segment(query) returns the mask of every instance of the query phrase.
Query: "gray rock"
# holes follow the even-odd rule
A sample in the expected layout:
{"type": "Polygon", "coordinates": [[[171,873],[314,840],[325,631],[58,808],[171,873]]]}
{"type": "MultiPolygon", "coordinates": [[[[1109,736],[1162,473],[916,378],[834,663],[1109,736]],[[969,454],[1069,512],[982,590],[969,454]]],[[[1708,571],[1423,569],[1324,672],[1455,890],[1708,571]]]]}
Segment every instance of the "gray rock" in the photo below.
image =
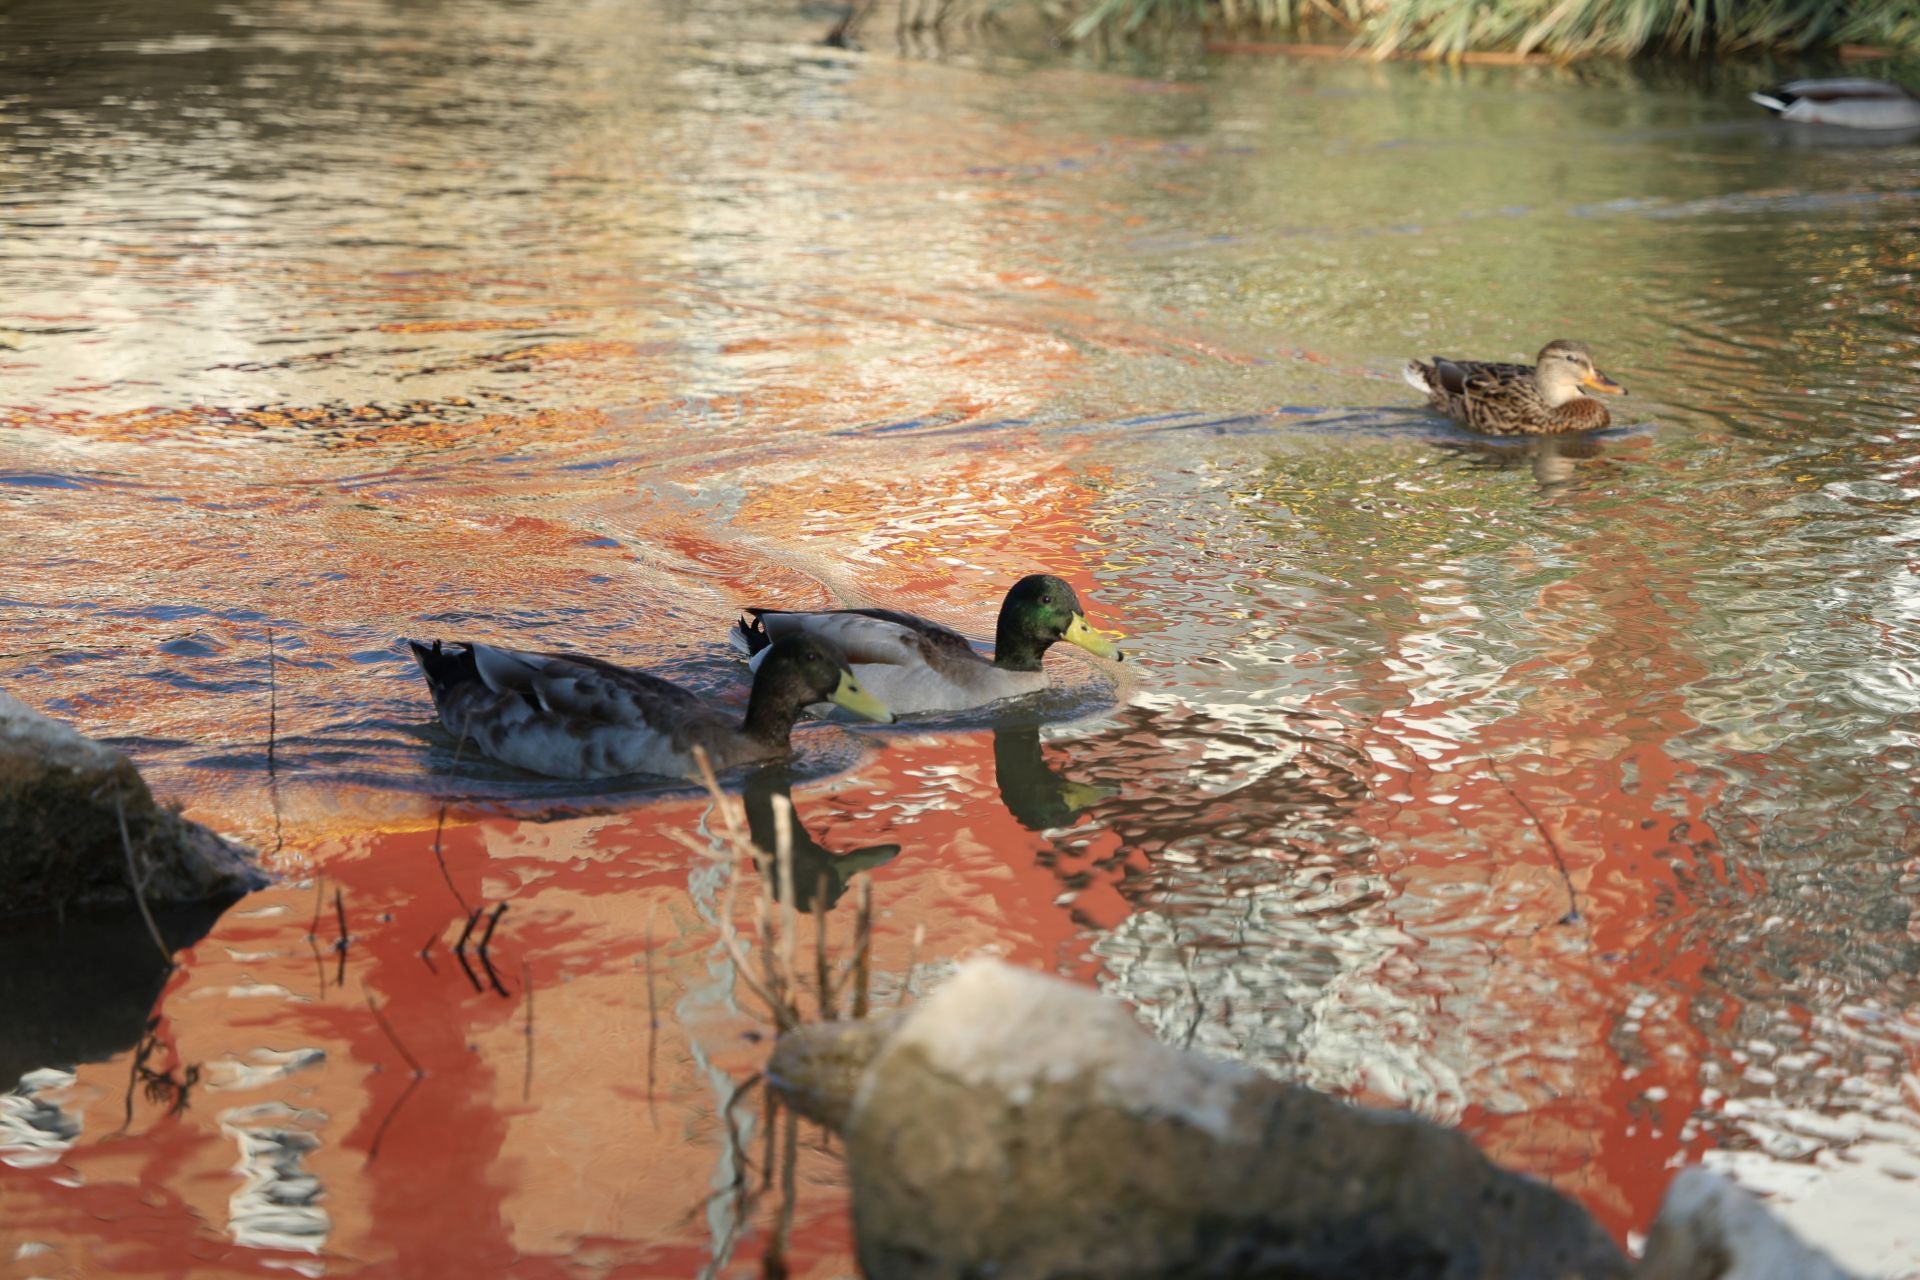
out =
{"type": "Polygon", "coordinates": [[[1680,1171],[1669,1186],[1649,1235],[1636,1280],[1849,1280],[1848,1275],[1823,1254],[1804,1243],[1766,1211],[1757,1200],[1718,1173],[1696,1166],[1680,1171]]]}
{"type": "Polygon", "coordinates": [[[824,1044],[842,1033],[832,1024],[801,1029],[775,1076],[811,1091],[818,1113],[843,1115],[860,1264],[874,1278],[1222,1277],[1325,1278],[1614,1280],[1630,1274],[1626,1259],[1584,1210],[1541,1184],[1492,1166],[1464,1136],[1409,1116],[1361,1109],[1234,1064],[1172,1049],[1143,1032],[1122,1006],[1082,987],[993,962],[973,961],[875,1047],[871,1031],[845,1053],[824,1044]],[[872,1054],[849,1105],[834,1105],[852,1062],[872,1054]],[[809,1062],[829,1064],[820,1080],[802,1080],[809,1062]]]}
{"type": "Polygon", "coordinates": [[[0,692],[0,916],[132,900],[126,849],[130,844],[147,904],[184,903],[236,897],[268,882],[241,849],[156,803],[144,781],[125,757],[0,692]]]}
{"type": "Polygon", "coordinates": [[[833,1022],[799,1027],[779,1038],[766,1070],[767,1076],[797,1114],[836,1131],[843,1130],[862,1076],[887,1039],[898,1030],[903,1018],[896,1014],[861,1021],[833,1022]]]}

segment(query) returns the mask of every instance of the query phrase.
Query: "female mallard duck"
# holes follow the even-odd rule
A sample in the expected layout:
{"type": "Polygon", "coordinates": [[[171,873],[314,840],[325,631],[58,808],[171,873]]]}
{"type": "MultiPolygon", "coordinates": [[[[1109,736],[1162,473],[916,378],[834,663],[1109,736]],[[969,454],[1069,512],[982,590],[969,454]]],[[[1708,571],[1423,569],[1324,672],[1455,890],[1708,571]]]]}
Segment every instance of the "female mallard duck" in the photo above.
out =
{"type": "Polygon", "coordinates": [[[1900,85],[1868,79],[1812,79],[1795,81],[1749,95],[1752,100],[1788,122],[1842,126],[1861,129],[1901,129],[1920,128],[1920,99],[1900,85]]]}
{"type": "Polygon", "coordinates": [[[1540,435],[1597,430],[1608,426],[1611,418],[1605,406],[1583,394],[1584,389],[1624,396],[1626,389],[1596,369],[1590,349],[1583,343],[1556,339],[1541,350],[1534,366],[1453,360],[1435,357],[1430,364],[1411,360],[1403,373],[1408,384],[1428,394],[1430,406],[1482,433],[1497,435],[1540,435]]]}
{"type": "Polygon", "coordinates": [[[786,755],[793,724],[805,706],[827,700],[883,724],[893,719],[885,705],[864,691],[844,656],[831,641],[800,634],[774,645],[756,672],[744,721],[660,677],[580,655],[528,652],[468,643],[452,650],[408,642],[428,682],[442,724],[457,737],[468,737],[483,754],[503,763],[554,777],[584,779],[643,773],[690,778],[698,773],[693,748],[701,746],[714,770],[786,755]]]}
{"type": "Polygon", "coordinates": [[[1088,624],[1072,587],[1056,576],[1037,574],[1023,578],[1008,591],[999,613],[993,659],[983,658],[959,632],[914,615],[881,608],[806,612],[750,608],[734,629],[733,640],[762,666],[782,638],[805,635],[829,639],[846,653],[860,681],[900,714],[962,710],[1041,690],[1048,685],[1041,658],[1054,642],[1064,640],[1098,656],[1122,660],[1122,652],[1088,624]]]}

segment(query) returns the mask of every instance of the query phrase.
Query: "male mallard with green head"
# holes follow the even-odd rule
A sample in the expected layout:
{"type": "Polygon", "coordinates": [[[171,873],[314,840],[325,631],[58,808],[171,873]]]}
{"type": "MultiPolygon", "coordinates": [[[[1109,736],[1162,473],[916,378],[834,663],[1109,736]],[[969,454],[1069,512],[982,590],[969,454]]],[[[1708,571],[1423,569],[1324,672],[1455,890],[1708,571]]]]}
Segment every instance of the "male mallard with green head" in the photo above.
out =
{"type": "Polygon", "coordinates": [[[469,643],[450,650],[408,641],[428,682],[442,724],[458,738],[464,735],[485,755],[503,763],[553,777],[587,779],[642,773],[679,777],[696,776],[695,747],[703,748],[714,770],[787,755],[791,728],[805,707],[826,700],[882,724],[893,719],[887,707],[862,689],[844,654],[829,640],[798,634],[771,647],[755,674],[745,719],[659,677],[581,655],[529,652],[469,643]]]}
{"type": "Polygon", "coordinates": [[[1089,626],[1073,588],[1057,576],[1038,574],[1022,578],[1007,592],[999,613],[993,658],[985,658],[957,631],[915,615],[887,609],[859,609],[805,612],[750,607],[731,635],[759,668],[782,639],[802,635],[829,639],[845,652],[859,681],[899,714],[962,710],[1044,689],[1048,683],[1041,660],[1049,647],[1063,640],[1100,657],[1122,660],[1124,654],[1105,636],[1089,626]]]}
{"type": "Polygon", "coordinates": [[[1431,363],[1410,360],[1403,373],[1408,384],[1429,395],[1429,405],[1477,431],[1494,435],[1543,435],[1596,430],[1607,427],[1611,420],[1606,407],[1584,393],[1589,391],[1622,396],[1627,390],[1597,369],[1590,349],[1582,342],[1556,340],[1543,347],[1534,366],[1433,358],[1431,363]]]}

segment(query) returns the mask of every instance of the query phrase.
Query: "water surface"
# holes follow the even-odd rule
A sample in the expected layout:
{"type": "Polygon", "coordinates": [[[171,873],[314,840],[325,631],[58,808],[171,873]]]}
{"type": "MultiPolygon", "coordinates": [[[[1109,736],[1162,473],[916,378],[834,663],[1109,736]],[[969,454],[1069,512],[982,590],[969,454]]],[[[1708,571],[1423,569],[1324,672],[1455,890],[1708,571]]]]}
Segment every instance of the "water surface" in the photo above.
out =
{"type": "Polygon", "coordinates": [[[795,1151],[790,1267],[817,1276],[851,1269],[841,1172],[827,1142],[768,1122],[756,1088],[765,1024],[717,938],[723,911],[749,923],[752,888],[669,833],[719,845],[707,800],[685,787],[545,784],[461,756],[435,724],[400,637],[441,635],[594,651],[744,701],[723,629],[747,602],[888,604],[988,635],[1000,591],[1021,573],[1050,567],[1131,642],[1124,668],[1056,655],[1052,693],[1004,715],[803,732],[790,794],[814,848],[872,865],[881,1003],[985,948],[1119,994],[1160,1034],[1367,1102],[1420,1110],[1580,1199],[1623,1241],[1646,1226],[1673,1164],[1715,1163],[1861,1269],[1920,1275],[1920,638],[1919,147],[1828,146],[1775,128],[1741,100],[1740,78],[1146,56],[1122,66],[979,51],[941,61],[820,48],[831,14],[575,0],[128,5],[27,0],[0,24],[0,326],[20,335],[0,367],[0,686],[125,748],[192,816],[253,841],[285,877],[190,945],[145,1021],[74,966],[75,1028],[8,1046],[22,1084],[0,1103],[0,1262],[25,1274],[417,1273],[687,1275],[757,1271],[780,1216],[778,1167],[795,1151]],[[1519,358],[1558,336],[1584,338],[1632,393],[1622,428],[1592,441],[1490,447],[1422,413],[1397,372],[1412,353],[1519,358]],[[484,967],[451,954],[469,912],[503,905],[484,967]]]}

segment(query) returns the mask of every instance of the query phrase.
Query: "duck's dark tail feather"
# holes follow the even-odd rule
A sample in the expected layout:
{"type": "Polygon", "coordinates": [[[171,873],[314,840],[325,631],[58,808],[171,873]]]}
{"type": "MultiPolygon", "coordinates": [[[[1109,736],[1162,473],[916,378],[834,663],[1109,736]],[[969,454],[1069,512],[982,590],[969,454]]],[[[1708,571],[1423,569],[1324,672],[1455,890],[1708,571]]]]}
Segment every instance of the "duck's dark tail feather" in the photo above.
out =
{"type": "Polygon", "coordinates": [[[430,646],[409,639],[408,644],[427,681],[436,704],[440,704],[450,690],[462,684],[481,681],[476,659],[470,646],[461,646],[454,650],[444,650],[441,641],[433,640],[430,646]]]}
{"type": "Polygon", "coordinates": [[[729,632],[730,643],[738,650],[750,657],[767,648],[772,642],[761,616],[765,610],[750,607],[729,632]]]}

